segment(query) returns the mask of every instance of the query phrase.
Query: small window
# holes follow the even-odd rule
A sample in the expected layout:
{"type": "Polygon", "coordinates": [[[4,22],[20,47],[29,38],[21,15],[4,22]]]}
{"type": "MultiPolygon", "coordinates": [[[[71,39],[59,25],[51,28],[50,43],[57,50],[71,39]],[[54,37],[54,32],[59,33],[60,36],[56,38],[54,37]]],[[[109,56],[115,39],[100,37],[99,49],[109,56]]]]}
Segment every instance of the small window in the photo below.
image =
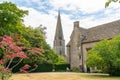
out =
{"type": "Polygon", "coordinates": [[[60,35],[59,37],[60,41],[62,38],[60,35]]]}
{"type": "Polygon", "coordinates": [[[86,48],[87,51],[91,50],[93,48],[86,48]]]}
{"type": "Polygon", "coordinates": [[[61,55],[62,53],[61,49],[59,54],[61,55]]]}
{"type": "Polygon", "coordinates": [[[62,42],[60,40],[60,46],[62,46],[62,42]]]}

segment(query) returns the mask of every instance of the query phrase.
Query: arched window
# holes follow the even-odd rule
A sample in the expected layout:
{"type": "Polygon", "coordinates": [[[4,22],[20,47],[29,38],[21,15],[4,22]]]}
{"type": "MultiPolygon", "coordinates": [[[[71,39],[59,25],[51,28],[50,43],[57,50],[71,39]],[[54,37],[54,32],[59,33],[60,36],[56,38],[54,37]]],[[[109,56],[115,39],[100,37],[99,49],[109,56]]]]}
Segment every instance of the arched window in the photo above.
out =
{"type": "Polygon", "coordinates": [[[60,41],[62,38],[60,35],[59,37],[60,41]]]}
{"type": "Polygon", "coordinates": [[[60,40],[60,46],[62,46],[62,42],[60,40]]]}

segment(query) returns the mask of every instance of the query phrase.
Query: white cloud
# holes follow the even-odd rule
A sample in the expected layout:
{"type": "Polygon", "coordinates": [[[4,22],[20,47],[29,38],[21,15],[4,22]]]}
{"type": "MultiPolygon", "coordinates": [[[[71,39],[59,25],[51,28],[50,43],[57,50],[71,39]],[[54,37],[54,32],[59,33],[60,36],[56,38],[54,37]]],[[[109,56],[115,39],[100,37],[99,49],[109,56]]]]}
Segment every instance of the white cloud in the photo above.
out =
{"type": "Polygon", "coordinates": [[[41,24],[46,27],[47,27],[47,41],[51,46],[53,41],[54,36],[55,32],[54,34],[56,25],[56,21],[55,17],[50,15],[44,14],[40,12],[39,12],[36,10],[32,8],[30,8],[20,7],[25,10],[29,10],[29,15],[24,18],[24,22],[28,27],[29,25],[33,27],[37,27],[41,24]]]}
{"type": "MultiPolygon", "coordinates": [[[[52,47],[53,45],[53,43],[55,32],[57,20],[56,16],[59,16],[57,15],[58,13],[54,11],[49,12],[49,16],[48,14],[44,14],[32,8],[20,7],[20,8],[25,10],[29,10],[29,15],[24,18],[24,22],[28,27],[29,25],[33,27],[38,27],[41,23],[42,25],[47,27],[47,41],[52,47]]],[[[63,32],[65,35],[64,36],[66,41],[66,45],[69,39],[69,37],[72,31],[73,27],[72,24],[73,26],[73,21],[69,19],[69,15],[61,14],[61,19],[63,28],[63,32]]]]}
{"type": "MultiPolygon", "coordinates": [[[[25,8],[24,6],[24,9],[28,9],[29,11],[29,16],[26,16],[25,19],[25,23],[26,25],[30,25],[35,27],[40,25],[41,24],[47,27],[47,41],[52,47],[53,45],[53,41],[55,32],[57,19],[56,20],[57,13],[58,15],[57,11],[53,10],[52,10],[48,12],[50,14],[43,14],[43,13],[36,10],[32,8],[25,8]]],[[[98,25],[109,22],[115,20],[120,19],[120,14],[119,16],[120,10],[120,9],[118,9],[115,11],[114,11],[110,8],[106,9],[105,9],[102,14],[107,15],[104,17],[97,18],[98,15],[101,15],[99,14],[95,15],[87,16],[87,15],[84,17],[81,16],[81,19],[76,19],[80,21],[80,26],[85,27],[83,28],[88,28],[98,25]],[[114,15],[113,13],[114,12],[114,15]]],[[[62,12],[61,17],[62,21],[62,25],[64,33],[65,41],[66,39],[66,44],[68,43],[69,39],[70,36],[73,29],[73,22],[76,20],[71,20],[70,17],[72,14],[66,15],[68,14],[64,14],[64,12],[62,12]]],[[[115,10],[115,7],[114,8],[115,10]]]]}
{"type": "Polygon", "coordinates": [[[72,32],[73,28],[73,23],[74,21],[70,19],[69,15],[63,14],[61,14],[62,26],[65,40],[66,44],[67,44],[70,39],[70,36],[72,32]]]}
{"type": "MultiPolygon", "coordinates": [[[[53,6],[53,9],[49,10],[48,14],[43,13],[41,10],[41,12],[34,9],[35,8],[31,8],[21,7],[24,9],[28,9],[29,11],[29,15],[25,17],[25,23],[26,25],[30,25],[36,27],[40,25],[41,24],[47,27],[47,41],[52,47],[53,45],[53,41],[55,33],[57,18],[56,19],[58,12],[57,14],[57,10],[60,8],[63,8],[64,10],[68,10],[72,12],[71,14],[65,14],[63,11],[61,14],[62,25],[65,39],[66,40],[66,44],[68,43],[71,33],[73,29],[73,22],[77,20],[80,21],[80,26],[85,27],[83,28],[88,28],[105,23],[110,22],[115,20],[120,19],[120,14],[119,16],[120,11],[119,6],[117,3],[113,4],[113,3],[107,8],[105,9],[104,7],[106,0],[68,0],[70,1],[66,0],[49,0],[51,6],[53,6]],[[81,16],[73,20],[72,20],[70,16],[76,17],[76,14],[81,16]],[[91,14],[93,15],[88,15],[82,16],[80,15],[83,14],[84,13],[91,14]],[[82,13],[78,14],[79,10],[78,12],[79,9],[81,12],[82,13]],[[102,11],[101,13],[97,13],[100,11],[102,11]],[[101,15],[104,15],[100,17],[97,17],[101,15]],[[74,15],[72,14],[73,12],[74,14],[74,15]]],[[[33,0],[31,1],[37,2],[40,0],[33,0]]],[[[39,3],[40,5],[40,2],[39,3]]]]}
{"type": "Polygon", "coordinates": [[[62,8],[64,8],[66,10],[70,10],[75,11],[73,10],[78,10],[78,9],[84,12],[85,13],[91,13],[101,10],[105,8],[104,5],[105,7],[105,2],[108,0],[68,0],[70,1],[66,0],[50,0],[50,4],[54,7],[55,10],[62,8]]]}

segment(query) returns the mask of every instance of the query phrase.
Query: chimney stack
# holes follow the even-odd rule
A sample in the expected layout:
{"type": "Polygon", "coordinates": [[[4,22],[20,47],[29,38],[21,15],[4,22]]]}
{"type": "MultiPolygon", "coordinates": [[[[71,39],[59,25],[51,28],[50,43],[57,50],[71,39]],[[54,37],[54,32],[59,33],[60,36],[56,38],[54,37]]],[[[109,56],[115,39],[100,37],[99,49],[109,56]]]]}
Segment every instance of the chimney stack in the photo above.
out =
{"type": "Polygon", "coordinates": [[[74,23],[74,27],[79,27],[79,21],[75,21],[74,23]]]}

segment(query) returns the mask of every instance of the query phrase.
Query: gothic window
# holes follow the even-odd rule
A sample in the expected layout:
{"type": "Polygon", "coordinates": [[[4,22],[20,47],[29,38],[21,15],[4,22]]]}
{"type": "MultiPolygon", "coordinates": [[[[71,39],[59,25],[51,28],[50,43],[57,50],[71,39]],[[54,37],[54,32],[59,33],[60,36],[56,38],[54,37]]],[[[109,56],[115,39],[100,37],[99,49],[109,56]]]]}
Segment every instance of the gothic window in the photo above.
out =
{"type": "Polygon", "coordinates": [[[62,38],[60,35],[59,37],[60,41],[62,38]]]}
{"type": "Polygon", "coordinates": [[[62,42],[60,40],[60,46],[62,46],[62,42]]]}

